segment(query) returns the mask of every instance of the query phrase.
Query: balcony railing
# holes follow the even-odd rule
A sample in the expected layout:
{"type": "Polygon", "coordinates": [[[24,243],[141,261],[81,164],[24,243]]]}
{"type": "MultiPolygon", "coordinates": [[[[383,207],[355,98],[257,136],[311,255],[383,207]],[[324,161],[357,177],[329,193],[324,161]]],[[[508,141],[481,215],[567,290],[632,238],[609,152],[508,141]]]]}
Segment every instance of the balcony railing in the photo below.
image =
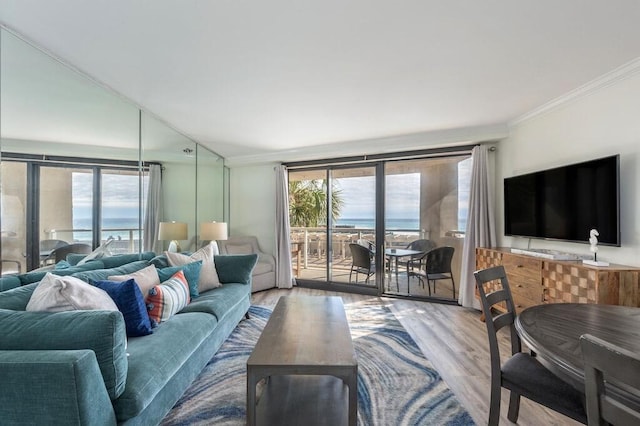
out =
{"type": "MultiPolygon", "coordinates": [[[[108,238],[113,237],[115,241],[110,244],[109,249],[112,254],[135,253],[139,251],[142,230],[135,228],[103,228],[101,231],[101,243],[105,242],[108,238]]],[[[74,242],[92,244],[92,229],[80,228],[75,228],[71,229],[53,229],[46,232],[49,239],[58,239],[70,242],[74,242]]]]}

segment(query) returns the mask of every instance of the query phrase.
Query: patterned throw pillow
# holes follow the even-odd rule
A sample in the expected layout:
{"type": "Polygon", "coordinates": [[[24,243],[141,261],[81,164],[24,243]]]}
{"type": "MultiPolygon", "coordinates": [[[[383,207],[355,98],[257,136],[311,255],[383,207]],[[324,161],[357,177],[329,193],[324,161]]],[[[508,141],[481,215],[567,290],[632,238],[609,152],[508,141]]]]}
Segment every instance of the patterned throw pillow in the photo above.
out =
{"type": "Polygon", "coordinates": [[[170,279],[151,289],[146,301],[148,313],[152,326],[156,326],[162,322],[166,321],[181,310],[190,303],[190,295],[188,283],[184,275],[183,271],[177,271],[170,279]]]}
{"type": "Polygon", "coordinates": [[[105,291],[113,300],[124,317],[126,328],[127,337],[135,337],[147,335],[152,333],[151,325],[147,311],[144,299],[139,287],[134,279],[130,279],[123,282],[115,281],[96,281],[93,285],[105,291]]]}
{"type": "Polygon", "coordinates": [[[198,293],[203,292],[220,286],[221,284],[218,278],[214,261],[214,250],[211,244],[209,244],[189,256],[180,253],[170,252],[165,252],[170,265],[173,266],[180,266],[200,260],[202,261],[202,266],[198,283],[198,293]]]}
{"type": "Polygon", "coordinates": [[[177,266],[173,266],[157,269],[158,275],[161,283],[169,279],[177,272],[181,270],[184,274],[189,286],[191,298],[196,298],[199,296],[198,285],[202,265],[203,261],[196,261],[185,265],[177,266]]]}

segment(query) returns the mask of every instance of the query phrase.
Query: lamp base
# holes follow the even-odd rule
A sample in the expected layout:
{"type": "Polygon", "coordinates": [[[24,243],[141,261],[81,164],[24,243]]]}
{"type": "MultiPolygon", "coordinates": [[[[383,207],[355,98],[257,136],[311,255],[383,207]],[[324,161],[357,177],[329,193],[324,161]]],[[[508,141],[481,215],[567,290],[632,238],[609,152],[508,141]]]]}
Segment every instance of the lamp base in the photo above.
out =
{"type": "Polygon", "coordinates": [[[181,252],[181,248],[177,240],[172,240],[169,244],[167,251],[172,252],[181,252]]]}

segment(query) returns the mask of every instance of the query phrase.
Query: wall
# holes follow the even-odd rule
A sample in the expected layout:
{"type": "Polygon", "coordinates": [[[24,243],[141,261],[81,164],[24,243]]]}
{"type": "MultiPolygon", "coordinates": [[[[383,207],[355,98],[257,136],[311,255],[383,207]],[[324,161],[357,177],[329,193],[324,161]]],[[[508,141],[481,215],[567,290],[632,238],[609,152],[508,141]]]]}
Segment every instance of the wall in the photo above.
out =
{"type": "Polygon", "coordinates": [[[274,164],[256,166],[236,167],[230,169],[230,207],[229,230],[230,236],[240,236],[253,235],[257,237],[262,250],[273,254],[275,250],[275,194],[276,190],[274,164]]]}
{"type": "MultiPolygon", "coordinates": [[[[496,153],[496,214],[499,246],[524,248],[529,243],[529,239],[504,237],[502,182],[505,177],[616,154],[621,154],[621,247],[600,246],[597,259],[621,264],[640,266],[640,74],[636,69],[636,74],[627,75],[573,99],[541,114],[514,125],[510,128],[510,136],[501,142],[496,153]]],[[[529,247],[555,249],[578,254],[590,254],[589,244],[551,242],[532,239],[529,247]]],[[[585,234],[585,243],[589,236],[585,234]]]]}

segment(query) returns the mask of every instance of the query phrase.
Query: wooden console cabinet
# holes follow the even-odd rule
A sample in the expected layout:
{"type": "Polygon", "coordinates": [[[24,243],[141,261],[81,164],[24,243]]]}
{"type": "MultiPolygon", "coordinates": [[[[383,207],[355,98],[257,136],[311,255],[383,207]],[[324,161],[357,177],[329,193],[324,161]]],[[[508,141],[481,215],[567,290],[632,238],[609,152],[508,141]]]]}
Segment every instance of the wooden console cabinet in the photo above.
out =
{"type": "Polygon", "coordinates": [[[476,248],[476,269],[483,269],[494,266],[503,265],[507,274],[517,312],[525,308],[543,303],[588,303],[622,305],[640,307],[640,268],[612,264],[606,267],[597,267],[583,264],[579,261],[550,260],[522,254],[511,253],[508,248],[476,248]]]}

